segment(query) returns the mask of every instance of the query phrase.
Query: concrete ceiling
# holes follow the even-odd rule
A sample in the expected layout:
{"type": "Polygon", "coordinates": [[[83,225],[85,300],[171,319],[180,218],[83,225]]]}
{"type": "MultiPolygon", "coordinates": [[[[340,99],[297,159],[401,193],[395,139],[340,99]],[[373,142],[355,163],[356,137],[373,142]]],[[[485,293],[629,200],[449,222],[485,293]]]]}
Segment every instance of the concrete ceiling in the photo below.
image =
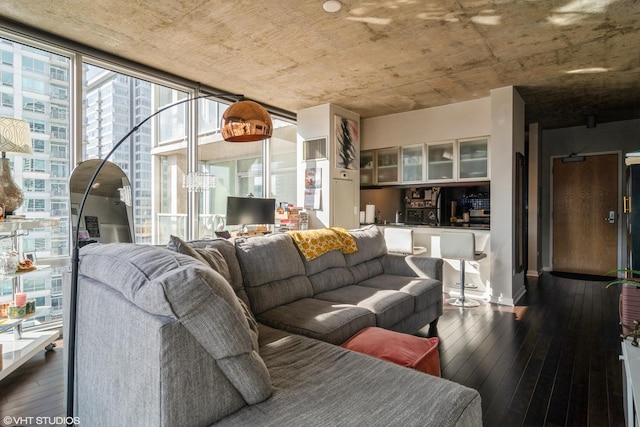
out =
{"type": "Polygon", "coordinates": [[[543,128],[585,125],[588,115],[595,115],[598,123],[640,117],[640,3],[636,0],[386,0],[342,0],[342,10],[333,14],[322,11],[323,0],[124,0],[2,0],[0,15],[8,22],[16,22],[231,93],[243,93],[246,97],[292,112],[322,103],[333,103],[356,112],[366,118],[460,102],[489,96],[492,88],[515,85],[527,105],[527,122],[539,122],[543,128]]]}

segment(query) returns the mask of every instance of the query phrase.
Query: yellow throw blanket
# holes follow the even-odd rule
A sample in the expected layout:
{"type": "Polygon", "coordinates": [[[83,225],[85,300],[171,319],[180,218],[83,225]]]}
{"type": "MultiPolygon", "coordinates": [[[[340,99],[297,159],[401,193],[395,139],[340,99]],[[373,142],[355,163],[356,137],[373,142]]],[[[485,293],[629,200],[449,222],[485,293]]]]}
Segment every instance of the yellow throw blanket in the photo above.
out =
{"type": "Polygon", "coordinates": [[[324,254],[333,250],[339,250],[345,254],[353,253],[358,251],[357,245],[355,239],[350,235],[346,229],[339,227],[332,227],[323,229],[299,231],[290,231],[288,232],[308,262],[324,254]]]}

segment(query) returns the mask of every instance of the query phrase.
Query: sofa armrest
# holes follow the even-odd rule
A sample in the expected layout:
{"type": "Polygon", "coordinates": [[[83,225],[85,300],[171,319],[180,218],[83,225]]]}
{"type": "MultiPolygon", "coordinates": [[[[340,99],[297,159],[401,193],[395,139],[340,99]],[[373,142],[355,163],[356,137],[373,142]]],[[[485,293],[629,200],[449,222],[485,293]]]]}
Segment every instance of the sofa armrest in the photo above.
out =
{"type": "Polygon", "coordinates": [[[383,269],[385,274],[389,274],[403,276],[411,276],[429,278],[442,281],[442,272],[443,262],[441,258],[409,255],[393,254],[387,254],[381,257],[383,269]]]}

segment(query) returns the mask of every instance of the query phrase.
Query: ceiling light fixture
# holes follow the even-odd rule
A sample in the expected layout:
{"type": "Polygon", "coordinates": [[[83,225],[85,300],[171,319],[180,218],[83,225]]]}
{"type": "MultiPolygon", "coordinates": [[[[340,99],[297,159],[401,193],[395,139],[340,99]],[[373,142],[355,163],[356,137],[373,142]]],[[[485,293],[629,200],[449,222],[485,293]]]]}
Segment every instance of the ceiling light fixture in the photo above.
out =
{"type": "Polygon", "coordinates": [[[331,13],[335,13],[341,10],[342,6],[341,2],[337,0],[328,0],[323,3],[323,9],[327,12],[331,13]]]}

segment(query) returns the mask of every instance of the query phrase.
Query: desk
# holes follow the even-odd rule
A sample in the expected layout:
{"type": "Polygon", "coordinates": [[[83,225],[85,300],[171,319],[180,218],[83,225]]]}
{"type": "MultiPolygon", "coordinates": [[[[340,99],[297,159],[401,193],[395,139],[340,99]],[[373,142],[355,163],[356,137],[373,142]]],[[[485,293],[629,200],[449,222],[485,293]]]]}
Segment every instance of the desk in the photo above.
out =
{"type": "Polygon", "coordinates": [[[638,408],[640,408],[640,348],[632,346],[631,341],[626,338],[622,343],[622,356],[619,357],[623,362],[624,401],[625,420],[628,427],[636,427],[640,426],[640,420],[638,417],[638,408]]]}

